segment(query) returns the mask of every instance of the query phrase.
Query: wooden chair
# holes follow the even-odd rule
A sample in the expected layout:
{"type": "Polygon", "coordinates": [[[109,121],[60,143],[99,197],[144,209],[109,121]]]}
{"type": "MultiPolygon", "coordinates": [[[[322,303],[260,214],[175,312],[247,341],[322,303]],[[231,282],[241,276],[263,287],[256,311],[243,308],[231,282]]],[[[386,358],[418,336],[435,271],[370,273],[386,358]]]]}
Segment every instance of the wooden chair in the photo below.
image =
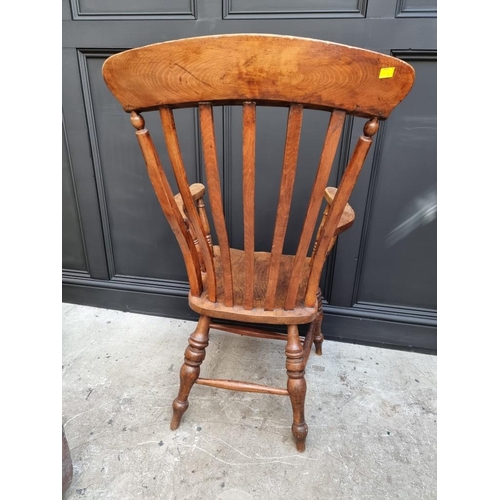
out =
{"type": "Polygon", "coordinates": [[[306,390],[305,367],[313,342],[317,354],[321,354],[323,340],[320,277],[324,263],[338,235],[353,224],[354,213],[348,201],[379,125],[412,88],[414,68],[399,59],[370,51],[329,42],[286,36],[242,34],[199,37],[160,43],[126,51],[108,58],[103,67],[104,80],[125,111],[129,112],[151,181],[162,209],[177,239],[184,258],[190,287],[189,306],[200,315],[196,330],[191,334],[180,374],[180,390],[173,404],[172,429],[176,429],[188,405],[188,396],[194,383],[226,389],[290,396],[293,412],[292,430],[298,451],[304,451],[308,428],[303,415],[306,390]],[[200,366],[204,360],[211,327],[244,335],[286,340],[287,388],[276,388],[242,381],[199,378],[200,366]],[[254,251],[256,105],[288,106],[288,119],[280,191],[271,252],[254,251]],[[230,248],[223,209],[214,127],[213,105],[243,106],[243,183],[244,249],[230,248]],[[329,122],[317,171],[310,170],[315,178],[295,255],[284,255],[283,250],[292,197],[303,113],[305,107],[329,112],[329,122]],[[198,107],[208,194],[218,245],[213,245],[204,203],[205,185],[189,185],[182,158],[172,110],[180,107],[198,107]],[[345,119],[349,115],[368,118],[338,188],[326,187],[345,119]],[[140,111],[159,110],[164,135],[179,193],[174,195],[140,111]],[[258,324],[287,325],[287,334],[271,333],[252,328],[216,323],[216,319],[258,324]],[[324,197],[326,205],[312,251],[308,253],[324,197]],[[298,324],[310,324],[305,339],[299,336],[298,324]]]}

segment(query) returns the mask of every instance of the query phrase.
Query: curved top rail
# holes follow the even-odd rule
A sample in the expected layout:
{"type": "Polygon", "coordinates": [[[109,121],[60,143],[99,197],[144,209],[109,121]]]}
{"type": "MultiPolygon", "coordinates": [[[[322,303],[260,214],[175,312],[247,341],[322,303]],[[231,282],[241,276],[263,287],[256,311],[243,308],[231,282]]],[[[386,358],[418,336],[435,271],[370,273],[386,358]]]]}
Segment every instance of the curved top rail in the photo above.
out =
{"type": "Polygon", "coordinates": [[[371,51],[330,42],[290,36],[251,34],[232,34],[197,37],[164,42],[125,51],[107,59],[103,67],[103,76],[111,91],[127,112],[154,109],[163,105],[174,107],[192,106],[202,102],[219,103],[253,101],[260,103],[284,104],[299,103],[307,107],[321,109],[338,109],[357,116],[387,118],[395,106],[403,100],[413,85],[414,69],[403,60],[371,51]]]}

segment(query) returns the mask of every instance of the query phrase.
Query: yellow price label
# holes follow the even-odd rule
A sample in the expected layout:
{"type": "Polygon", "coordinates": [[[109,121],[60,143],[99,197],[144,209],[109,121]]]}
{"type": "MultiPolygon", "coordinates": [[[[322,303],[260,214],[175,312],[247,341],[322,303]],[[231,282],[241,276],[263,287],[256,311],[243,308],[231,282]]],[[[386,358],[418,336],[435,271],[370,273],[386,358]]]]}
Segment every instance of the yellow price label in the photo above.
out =
{"type": "Polygon", "coordinates": [[[390,78],[392,78],[394,74],[395,68],[396,67],[384,67],[386,68],[381,68],[379,74],[379,79],[390,78]]]}

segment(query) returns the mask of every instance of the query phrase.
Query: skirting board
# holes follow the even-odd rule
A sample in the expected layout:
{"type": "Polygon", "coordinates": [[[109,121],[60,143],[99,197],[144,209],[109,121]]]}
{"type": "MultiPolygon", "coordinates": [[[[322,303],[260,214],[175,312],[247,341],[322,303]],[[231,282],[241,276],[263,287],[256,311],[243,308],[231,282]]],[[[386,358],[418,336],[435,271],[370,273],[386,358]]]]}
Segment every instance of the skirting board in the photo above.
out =
{"type": "MultiPolygon", "coordinates": [[[[392,321],[390,315],[386,315],[387,319],[365,317],[359,317],[354,310],[352,317],[346,309],[340,314],[335,312],[335,308],[325,305],[324,309],[323,332],[325,339],[353,343],[405,350],[410,350],[430,354],[435,354],[437,350],[436,327],[432,326],[406,323],[397,315],[392,321]]],[[[197,321],[198,315],[189,308],[186,293],[169,294],[127,289],[113,285],[107,287],[104,282],[99,282],[79,284],[74,279],[69,282],[63,283],[62,298],[64,302],[110,309],[197,321]]],[[[278,331],[285,331],[284,328],[271,328],[278,331]]]]}

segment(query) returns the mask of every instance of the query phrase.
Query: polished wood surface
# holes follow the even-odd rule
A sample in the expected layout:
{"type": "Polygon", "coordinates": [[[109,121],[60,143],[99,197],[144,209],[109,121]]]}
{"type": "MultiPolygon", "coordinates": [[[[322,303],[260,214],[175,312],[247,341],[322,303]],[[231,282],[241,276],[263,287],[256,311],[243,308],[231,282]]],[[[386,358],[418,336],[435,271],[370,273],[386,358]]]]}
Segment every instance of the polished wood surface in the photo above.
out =
{"type": "MultiPolygon", "coordinates": [[[[166,144],[176,180],[190,224],[193,229],[199,244],[204,266],[206,270],[206,277],[209,299],[215,302],[216,296],[215,271],[211,253],[199,214],[198,214],[195,203],[191,195],[177,134],[173,113],[171,109],[164,107],[160,109],[160,115],[166,144]]],[[[170,189],[167,179],[164,175],[164,184],[168,185],[168,189],[170,189]]],[[[201,293],[195,293],[198,297],[201,293]]]]}
{"type": "Polygon", "coordinates": [[[223,294],[218,294],[219,301],[222,300],[225,306],[230,307],[233,305],[233,288],[229,242],[224,215],[219,171],[217,159],[213,114],[212,105],[202,103],[199,107],[200,124],[207,182],[209,190],[209,197],[215,229],[218,239],[221,256],[220,262],[222,269],[222,274],[217,277],[218,284],[221,280],[223,284],[223,294]]]}
{"type": "MultiPolygon", "coordinates": [[[[204,196],[206,191],[204,185],[200,183],[194,183],[189,186],[190,194],[194,201],[198,201],[200,199],[204,196]]],[[[185,208],[182,199],[182,197],[179,193],[174,196],[175,201],[180,212],[186,216],[184,220],[188,220],[187,215],[185,215],[185,208]]]]}
{"type": "Polygon", "coordinates": [[[305,441],[308,431],[308,427],[305,422],[304,411],[306,388],[306,382],[304,377],[306,360],[305,362],[304,350],[299,338],[299,334],[297,325],[290,325],[288,328],[288,339],[285,352],[286,354],[286,367],[288,378],[287,388],[291,401],[293,413],[293,417],[292,432],[296,439],[297,450],[300,452],[305,450],[305,441]]]}
{"type": "MultiPolygon", "coordinates": [[[[293,256],[281,255],[280,260],[277,264],[278,274],[276,279],[277,283],[273,309],[269,310],[265,309],[265,302],[267,298],[267,279],[272,255],[268,252],[255,252],[254,285],[253,291],[254,307],[250,310],[244,308],[244,302],[246,286],[245,272],[246,266],[245,251],[230,248],[231,265],[233,272],[233,287],[234,305],[230,307],[225,306],[224,297],[225,291],[222,282],[223,269],[221,252],[219,246],[213,246],[214,262],[217,279],[217,295],[221,300],[215,303],[210,301],[206,292],[202,293],[200,297],[190,294],[189,299],[190,307],[198,313],[209,315],[213,318],[273,324],[303,324],[314,320],[317,314],[317,307],[307,307],[299,306],[291,310],[284,310],[285,299],[294,258],[293,256]]],[[[299,287],[299,294],[304,295],[309,273],[308,260],[307,258],[301,273],[302,278],[299,287]]]]}
{"type": "Polygon", "coordinates": [[[201,102],[260,101],[287,105],[291,102],[302,103],[308,107],[340,109],[358,116],[386,118],[411,89],[414,73],[413,68],[402,60],[367,50],[324,41],[287,36],[251,34],[209,36],[164,42],[130,50],[110,57],[103,66],[103,76],[108,86],[126,111],[151,109],[163,105],[179,106],[194,105],[201,102]],[[394,77],[380,79],[380,69],[394,67],[394,77]]]}
{"type": "Polygon", "coordinates": [[[355,215],[348,202],[379,125],[411,89],[415,72],[410,65],[393,57],[335,43],[287,36],[244,34],[201,37],[161,43],[123,52],[108,58],[103,68],[103,76],[109,88],[131,117],[151,181],[163,211],[177,238],[186,264],[190,288],[188,305],[201,315],[195,332],[191,335],[180,374],[179,394],[173,403],[172,429],[176,429],[188,405],[188,396],[194,383],[232,390],[289,395],[293,416],[292,430],[298,451],[304,451],[308,429],[304,414],[306,388],[305,369],[313,344],[318,355],[322,353],[322,299],[319,282],[326,259],[339,234],[353,225],[355,215]],[[287,389],[234,380],[199,378],[211,327],[261,338],[286,339],[287,389]],[[289,110],[278,200],[270,252],[255,251],[255,218],[256,128],[258,105],[288,106],[289,110]],[[242,106],[242,198],[244,249],[230,248],[222,197],[221,173],[218,165],[213,106],[223,104],[242,106]],[[291,208],[301,136],[304,108],[324,109],[330,116],[318,167],[310,176],[315,176],[304,219],[290,221],[291,208]],[[176,130],[173,108],[198,106],[206,187],[199,183],[189,185],[176,130]],[[327,186],[347,114],[368,118],[338,187],[327,186]],[[165,141],[179,193],[174,196],[140,111],[159,109],[165,141]],[[290,255],[282,254],[290,222],[303,224],[297,250],[290,255]],[[242,323],[287,325],[287,335],[263,331],[253,326],[228,326],[212,320],[235,320],[242,323]],[[207,194],[218,245],[213,245],[204,199],[207,194]],[[310,256],[308,251],[321,210],[322,202],[325,206],[310,256]],[[299,337],[298,324],[310,324],[305,338],[299,337]],[[393,68],[390,79],[381,77],[384,69],[393,68]]]}
{"type": "Polygon", "coordinates": [[[136,134],[146,165],[149,177],[164,214],[170,225],[178,242],[185,262],[191,293],[195,295],[200,295],[202,291],[201,272],[197,255],[197,251],[193,241],[188,232],[182,216],[177,207],[174,196],[148,130],[144,128],[144,120],[139,115],[132,113],[131,119],[134,127],[138,129],[136,134]]]}
{"type": "Polygon", "coordinates": [[[305,300],[306,307],[311,307],[318,302],[316,300],[316,295],[323,266],[331,246],[330,246],[333,235],[335,235],[348,201],[356,182],[371,145],[373,141],[372,136],[378,131],[378,118],[372,118],[364,127],[364,135],[360,136],[353,153],[327,215],[318,240],[317,250],[311,260],[311,270],[305,300]]]}
{"type": "MultiPolygon", "coordinates": [[[[287,337],[286,333],[272,332],[253,327],[242,325],[219,323],[212,321],[211,324],[211,328],[223,331],[234,333],[245,336],[255,337],[259,338],[263,338],[286,341],[287,337]]],[[[301,342],[303,341],[303,337],[301,337],[301,342]]]]}
{"type": "Polygon", "coordinates": [[[173,431],[178,427],[182,416],[189,406],[188,397],[192,386],[199,377],[200,371],[200,366],[204,359],[206,352],[205,350],[209,343],[208,336],[210,322],[210,318],[205,316],[201,316],[195,330],[191,335],[189,339],[189,344],[185,351],[184,363],[181,368],[180,375],[180,386],[178,395],[173,403],[173,416],[170,427],[173,431]]]}
{"type": "Polygon", "coordinates": [[[289,394],[287,389],[278,388],[249,382],[225,379],[212,379],[198,378],[196,381],[197,384],[202,385],[225,389],[246,392],[250,392],[280,395],[288,396],[289,394]]]}
{"type": "MultiPolygon", "coordinates": [[[[206,270],[201,253],[201,250],[198,239],[195,234],[189,223],[189,220],[180,192],[174,196],[176,204],[186,226],[189,234],[192,239],[197,251],[201,272],[206,272],[206,270]]],[[[189,186],[190,191],[192,198],[196,203],[203,229],[207,233],[209,233],[209,229],[208,220],[206,220],[206,214],[204,209],[203,196],[205,193],[205,186],[200,183],[196,183],[189,186]]],[[[210,234],[206,235],[207,242],[210,241],[210,234]]]]}
{"type": "Polygon", "coordinates": [[[333,111],[331,115],[317,172],[304,222],[291,273],[292,277],[289,286],[285,305],[286,309],[293,309],[296,303],[299,285],[300,285],[300,272],[304,265],[316,221],[321,204],[321,195],[326,187],[344,122],[346,113],[338,111],[333,111]]]}
{"type": "MultiPolygon", "coordinates": [[[[278,205],[268,273],[268,280],[266,290],[266,297],[264,306],[266,310],[273,310],[277,304],[276,297],[276,290],[278,283],[278,275],[280,271],[282,254],[290,210],[298,157],[299,144],[303,113],[303,108],[301,105],[291,104],[289,111],[282,172],[278,205]]],[[[299,269],[300,277],[302,274],[302,269],[299,269]]]]}
{"type": "Polygon", "coordinates": [[[244,230],[245,268],[245,295],[243,305],[245,309],[253,309],[254,271],[255,220],[255,154],[256,120],[256,108],[255,103],[247,102],[243,104],[243,183],[243,204],[244,230]]]}

